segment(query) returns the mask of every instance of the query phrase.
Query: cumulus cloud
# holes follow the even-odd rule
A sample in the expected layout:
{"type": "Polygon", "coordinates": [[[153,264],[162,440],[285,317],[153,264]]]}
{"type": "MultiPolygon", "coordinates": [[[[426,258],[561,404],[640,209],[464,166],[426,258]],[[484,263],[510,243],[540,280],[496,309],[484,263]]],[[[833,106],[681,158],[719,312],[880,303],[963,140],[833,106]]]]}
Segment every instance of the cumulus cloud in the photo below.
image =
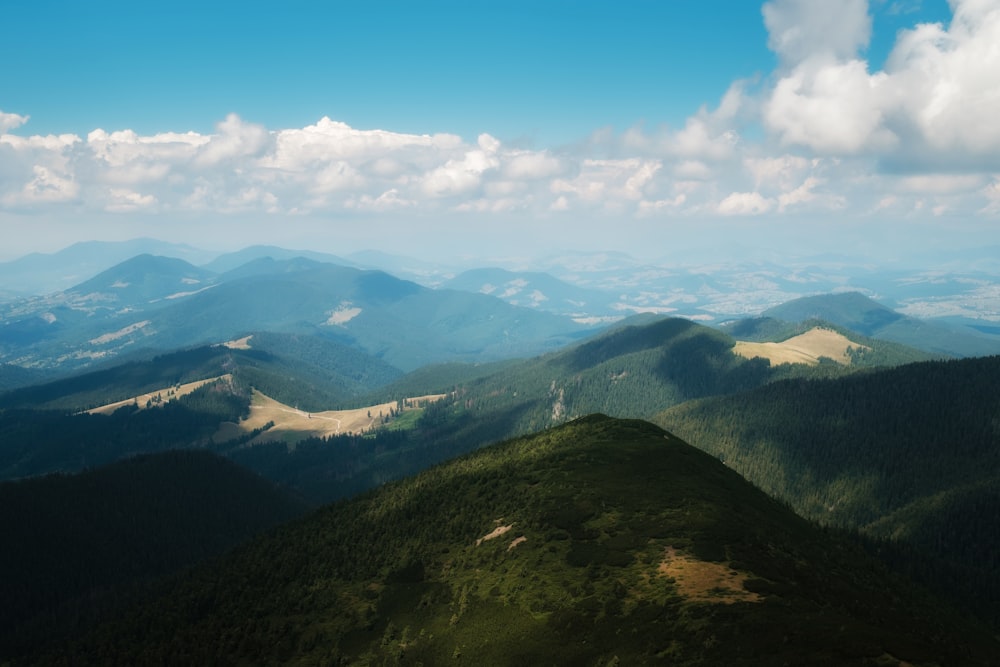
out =
{"type": "Polygon", "coordinates": [[[516,148],[485,132],[471,141],[454,134],[418,134],[357,128],[326,116],[302,128],[266,128],[231,113],[208,133],[168,132],[145,135],[123,128],[95,129],[82,138],[72,134],[33,135],[23,130],[29,117],[0,111],[0,209],[39,209],[53,204],[78,206],[79,210],[141,214],[208,213],[326,214],[447,213],[541,215],[558,219],[594,215],[616,221],[658,218],[810,214],[834,211],[872,217],[930,215],[956,211],[984,215],[1000,214],[1000,76],[1000,0],[952,0],[953,18],[948,23],[915,25],[902,31],[881,70],[865,59],[873,25],[867,0],[824,3],[813,0],[770,0],[761,11],[779,65],[772,74],[733,82],[714,103],[697,109],[673,127],[632,127],[620,133],[605,127],[572,147],[516,148]]]}
{"type": "Polygon", "coordinates": [[[817,2],[813,0],[774,0],[764,4],[762,10],[764,21],[769,33],[768,46],[786,62],[799,63],[818,54],[841,59],[851,59],[868,44],[871,34],[872,22],[868,12],[868,0],[841,0],[837,2],[817,2]]]}
{"type": "Polygon", "coordinates": [[[7,113],[0,110],[0,133],[3,133],[21,126],[29,120],[29,116],[24,116],[13,113],[7,113]]]}
{"type": "Polygon", "coordinates": [[[718,213],[728,216],[741,215],[756,215],[768,212],[774,205],[774,201],[764,197],[759,192],[734,192],[723,199],[718,205],[717,209],[718,213]]]}
{"type": "Polygon", "coordinates": [[[770,34],[769,45],[782,59],[783,69],[763,104],[763,123],[784,146],[803,147],[819,154],[875,156],[887,163],[914,168],[945,162],[960,168],[1000,167],[1000,125],[993,120],[1000,115],[1000,48],[1000,4],[993,0],[950,0],[954,15],[950,24],[922,24],[901,32],[883,70],[873,72],[859,53],[867,46],[870,33],[867,2],[819,3],[806,0],[777,0],[764,5],[764,18],[770,34]]]}
{"type": "Polygon", "coordinates": [[[113,188],[108,190],[108,196],[105,209],[110,212],[129,213],[149,208],[155,205],[157,200],[153,195],[144,195],[138,192],[120,188],[113,188]]]}
{"type": "Polygon", "coordinates": [[[203,167],[212,166],[224,161],[242,157],[252,156],[260,154],[269,141],[269,135],[266,129],[262,126],[245,122],[235,114],[230,114],[225,120],[217,125],[217,133],[200,146],[194,161],[196,165],[203,167]]]}

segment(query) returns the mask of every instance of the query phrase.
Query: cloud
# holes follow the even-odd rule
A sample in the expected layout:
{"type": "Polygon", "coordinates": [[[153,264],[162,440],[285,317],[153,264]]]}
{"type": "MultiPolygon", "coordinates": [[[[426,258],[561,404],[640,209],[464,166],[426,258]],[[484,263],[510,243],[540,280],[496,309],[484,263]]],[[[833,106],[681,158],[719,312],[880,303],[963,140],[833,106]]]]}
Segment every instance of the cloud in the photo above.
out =
{"type": "Polygon", "coordinates": [[[33,179],[23,186],[19,203],[58,203],[71,201],[77,198],[79,191],[79,186],[71,177],[43,166],[37,165],[33,169],[33,179]]]}
{"type": "Polygon", "coordinates": [[[818,54],[840,59],[851,59],[868,44],[871,34],[872,22],[868,12],[868,0],[841,0],[837,2],[817,2],[813,0],[774,0],[764,4],[762,10],[764,21],[769,33],[768,46],[786,62],[799,63],[818,54]]]}
{"type": "Polygon", "coordinates": [[[728,216],[743,215],[757,215],[765,213],[771,210],[774,205],[774,201],[770,199],[765,198],[760,194],[756,192],[735,192],[729,195],[718,204],[717,211],[722,215],[728,216]]]}
{"type": "Polygon", "coordinates": [[[866,60],[873,25],[867,1],[771,0],[761,10],[778,61],[775,71],[729,84],[714,105],[707,103],[673,126],[598,129],[575,145],[534,149],[512,146],[485,132],[471,141],[451,133],[421,134],[358,128],[326,116],[302,128],[268,128],[230,113],[210,133],[166,132],[145,135],[126,128],[95,129],[83,138],[72,134],[33,135],[24,131],[28,116],[0,112],[0,210],[45,210],[45,206],[72,204],[80,213],[127,212],[137,215],[268,215],[337,217],[405,213],[428,221],[444,214],[485,216],[584,220],[592,218],[626,226],[633,218],[696,219],[767,214],[769,219],[827,212],[873,218],[933,216],[944,212],[997,216],[1000,159],[1000,79],[1000,0],[952,0],[953,20],[943,24],[918,24],[900,32],[881,70],[866,60]]]}
{"type": "Polygon", "coordinates": [[[260,154],[268,143],[270,138],[266,129],[261,126],[245,122],[235,114],[229,114],[225,120],[217,125],[218,132],[200,146],[194,161],[197,166],[204,167],[214,166],[224,161],[260,154]]]}
{"type": "Polygon", "coordinates": [[[108,197],[105,209],[110,212],[133,212],[152,207],[157,203],[156,198],[151,195],[146,195],[130,190],[117,188],[113,188],[108,191],[108,197]]]}
{"type": "Polygon", "coordinates": [[[449,197],[469,194],[480,186],[484,172],[500,167],[500,161],[496,154],[500,147],[500,142],[488,134],[481,134],[478,140],[478,149],[467,151],[461,159],[452,159],[424,176],[422,188],[424,193],[432,197],[449,197]]]}
{"type": "Polygon", "coordinates": [[[870,72],[868,63],[857,54],[866,47],[871,32],[866,1],[857,0],[841,3],[821,3],[804,0],[776,0],[763,7],[771,48],[781,57],[783,68],[763,103],[763,124],[783,146],[805,148],[821,155],[869,155],[902,169],[919,169],[947,163],[952,168],[1000,168],[1000,126],[994,119],[1000,117],[1000,48],[1000,4],[993,0],[952,0],[953,18],[949,25],[921,24],[900,33],[882,71],[870,72]]]}
{"type": "Polygon", "coordinates": [[[0,133],[4,133],[10,130],[15,129],[25,124],[29,120],[30,116],[24,116],[12,113],[6,113],[0,110],[0,133]]]}

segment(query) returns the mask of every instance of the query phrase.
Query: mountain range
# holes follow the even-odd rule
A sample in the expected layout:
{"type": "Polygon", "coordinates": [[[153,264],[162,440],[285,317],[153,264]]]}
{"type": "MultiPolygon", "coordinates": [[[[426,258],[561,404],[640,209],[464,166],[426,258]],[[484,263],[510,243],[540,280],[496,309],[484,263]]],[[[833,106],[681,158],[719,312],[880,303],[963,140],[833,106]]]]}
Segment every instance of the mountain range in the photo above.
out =
{"type": "Polygon", "coordinates": [[[784,663],[833,664],[989,664],[998,648],[996,640],[893,577],[856,547],[805,522],[708,456],[649,424],[593,416],[532,437],[492,447],[347,503],[331,506],[175,580],[163,593],[39,660],[46,665],[69,653],[77,664],[187,661],[199,664],[322,661],[351,664],[471,662],[475,664],[630,664],[667,659],[679,665],[784,663]]]}
{"type": "Polygon", "coordinates": [[[351,344],[406,371],[429,363],[456,360],[480,360],[529,355],[560,346],[586,332],[587,327],[562,316],[515,307],[488,295],[448,290],[432,290],[378,271],[368,271],[300,258],[282,260],[259,258],[219,275],[175,259],[141,255],[120,264],[67,291],[6,304],[0,329],[0,359],[24,366],[79,367],[132,350],[146,348],[164,351],[191,345],[223,342],[259,330],[311,334],[351,344]]]}
{"type": "MultiPolygon", "coordinates": [[[[8,555],[4,598],[18,601],[0,636],[0,662],[101,664],[149,661],[390,664],[464,660],[484,664],[619,664],[669,660],[674,664],[989,664],[996,651],[1000,486],[997,361],[990,325],[912,318],[913,305],[845,289],[793,299],[749,314],[735,306],[710,326],[669,312],[696,292],[722,303],[722,272],[645,276],[676,292],[628,292],[641,268],[623,257],[590,255],[550,264],[551,273],[501,268],[449,273],[411,263],[422,282],[401,279],[370,266],[406,258],[301,253],[261,246],[195,263],[150,253],[131,256],[59,292],[0,301],[0,481],[7,533],[23,548],[8,555]]],[[[956,283],[947,281],[921,298],[949,297],[956,283]]],[[[745,274],[748,289],[772,290],[757,275],[745,274]]]]}

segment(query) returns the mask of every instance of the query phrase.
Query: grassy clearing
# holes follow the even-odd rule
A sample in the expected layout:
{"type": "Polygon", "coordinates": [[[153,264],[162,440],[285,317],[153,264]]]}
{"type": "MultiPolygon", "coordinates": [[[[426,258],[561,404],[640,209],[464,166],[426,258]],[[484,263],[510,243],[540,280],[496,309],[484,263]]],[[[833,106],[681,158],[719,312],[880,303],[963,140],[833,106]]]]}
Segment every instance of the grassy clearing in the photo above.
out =
{"type": "Polygon", "coordinates": [[[672,547],[667,547],[664,552],[664,556],[658,567],[658,574],[673,579],[679,594],[689,601],[711,603],[732,604],[738,602],[758,602],[762,599],[759,594],[747,590],[743,587],[749,576],[736,571],[724,564],[699,560],[678,552],[672,547]]]}
{"type": "Polygon", "coordinates": [[[770,342],[759,343],[755,342],[738,341],[734,349],[735,354],[750,359],[757,357],[768,359],[773,365],[799,363],[810,365],[817,365],[821,357],[825,357],[843,365],[850,365],[851,359],[849,352],[852,348],[871,349],[866,346],[855,343],[841,334],[831,330],[818,327],[799,335],[778,343],[770,342]]]}
{"type": "Polygon", "coordinates": [[[122,407],[135,404],[141,409],[149,407],[156,407],[189,394],[205,385],[221,380],[231,381],[231,374],[224,375],[159,389],[120,401],[85,411],[90,414],[110,414],[122,407]]]}
{"type": "Polygon", "coordinates": [[[274,425],[251,441],[251,445],[267,442],[280,441],[290,445],[307,438],[366,432],[382,426],[401,428],[415,420],[424,405],[444,398],[444,394],[422,396],[404,399],[401,406],[399,402],[394,401],[348,410],[309,412],[279,402],[254,389],[249,417],[238,424],[224,423],[213,437],[216,442],[232,439],[248,434],[257,429],[265,429],[270,422],[274,425]]]}

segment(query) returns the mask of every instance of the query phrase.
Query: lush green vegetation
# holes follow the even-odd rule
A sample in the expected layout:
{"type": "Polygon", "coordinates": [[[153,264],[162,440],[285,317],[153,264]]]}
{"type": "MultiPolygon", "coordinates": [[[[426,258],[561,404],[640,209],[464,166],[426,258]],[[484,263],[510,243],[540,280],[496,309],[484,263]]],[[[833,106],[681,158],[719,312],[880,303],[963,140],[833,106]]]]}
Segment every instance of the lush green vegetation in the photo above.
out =
{"type": "Polygon", "coordinates": [[[0,554],[0,656],[11,656],[52,643],[57,637],[75,631],[140,594],[154,578],[216,555],[259,532],[301,514],[305,507],[266,481],[209,452],[185,451],[142,456],[76,475],[56,475],[0,484],[0,529],[5,545],[0,554]]]}
{"type": "Polygon", "coordinates": [[[491,447],[349,501],[333,505],[173,581],[156,601],[135,607],[83,639],[48,651],[43,664],[453,664],[637,664],[712,665],[808,664],[812,665],[989,664],[1000,650],[995,640],[893,578],[860,549],[812,526],[757,490],[719,462],[648,423],[594,416],[533,436],[491,447]]]}
{"type": "Polygon", "coordinates": [[[655,420],[718,458],[769,493],[786,500],[802,515],[825,523],[856,529],[872,537],[892,542],[883,547],[884,554],[910,567],[921,579],[974,604],[995,623],[1000,623],[995,602],[1000,596],[1000,427],[1000,357],[914,364],[827,381],[789,380],[737,395],[707,399],[672,408],[655,420]]]}
{"type": "Polygon", "coordinates": [[[0,409],[9,408],[35,409],[77,412],[124,400],[145,393],[184,383],[222,375],[233,354],[224,347],[202,347],[160,355],[148,360],[128,363],[25,388],[0,395],[0,409]]]}
{"type": "Polygon", "coordinates": [[[314,336],[261,332],[251,335],[251,349],[232,349],[222,346],[206,346],[164,354],[17,390],[0,395],[0,409],[12,407],[76,411],[82,411],[174,385],[230,373],[241,376],[244,382],[283,402],[302,405],[304,409],[316,411],[351,406],[363,395],[369,394],[400,377],[401,371],[355,347],[314,336]]]}

